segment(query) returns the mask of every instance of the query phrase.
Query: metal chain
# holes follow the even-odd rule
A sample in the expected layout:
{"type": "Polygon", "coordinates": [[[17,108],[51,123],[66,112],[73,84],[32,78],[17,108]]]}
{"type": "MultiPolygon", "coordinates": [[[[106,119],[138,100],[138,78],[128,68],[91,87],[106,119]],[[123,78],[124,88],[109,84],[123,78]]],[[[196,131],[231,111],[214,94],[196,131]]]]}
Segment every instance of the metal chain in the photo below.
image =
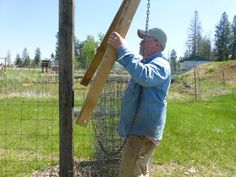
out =
{"type": "Polygon", "coordinates": [[[150,0],[148,0],[147,6],[146,17],[145,31],[146,35],[149,27],[149,22],[150,8],[150,0]]]}
{"type": "MultiPolygon", "coordinates": [[[[146,0],[148,1],[147,6],[146,17],[145,32],[146,37],[148,32],[149,26],[149,22],[150,8],[150,0],[146,0]]],[[[143,50],[143,54],[146,55],[147,50],[147,46],[145,45],[143,50]]]]}

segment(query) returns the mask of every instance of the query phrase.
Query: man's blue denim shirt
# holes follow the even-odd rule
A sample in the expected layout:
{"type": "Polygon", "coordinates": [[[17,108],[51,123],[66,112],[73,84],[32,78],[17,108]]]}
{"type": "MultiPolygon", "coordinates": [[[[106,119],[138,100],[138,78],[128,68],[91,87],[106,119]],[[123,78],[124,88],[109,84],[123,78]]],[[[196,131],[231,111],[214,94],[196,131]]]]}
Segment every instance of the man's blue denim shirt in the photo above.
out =
{"type": "Polygon", "coordinates": [[[170,85],[171,79],[171,72],[169,62],[163,58],[161,53],[157,53],[143,60],[136,58],[128,49],[125,45],[122,45],[117,48],[118,59],[116,60],[128,71],[131,76],[131,79],[125,92],[122,100],[119,124],[118,131],[121,137],[134,136],[147,136],[152,138],[155,140],[161,140],[162,138],[166,120],[167,101],[166,99],[170,85]]]}

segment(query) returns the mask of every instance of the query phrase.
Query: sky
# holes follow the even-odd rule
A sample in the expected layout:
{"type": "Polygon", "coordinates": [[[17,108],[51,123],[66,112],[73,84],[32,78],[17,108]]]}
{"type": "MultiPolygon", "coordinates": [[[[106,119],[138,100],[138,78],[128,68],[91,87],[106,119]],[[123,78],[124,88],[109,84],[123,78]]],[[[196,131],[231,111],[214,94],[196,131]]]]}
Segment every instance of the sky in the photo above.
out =
{"type": "MultiPolygon", "coordinates": [[[[49,58],[52,53],[55,53],[56,35],[58,31],[59,19],[59,0],[0,0],[0,57],[6,57],[10,51],[12,63],[15,59],[17,54],[21,55],[25,47],[28,50],[30,57],[34,59],[36,47],[39,47],[42,54],[42,59],[49,58]]],[[[186,43],[189,26],[194,16],[194,11],[197,10],[199,14],[199,18],[202,28],[202,34],[210,37],[214,43],[214,39],[215,27],[219,22],[223,12],[227,13],[229,22],[232,23],[233,18],[236,14],[236,0],[161,0],[151,0],[150,16],[149,23],[149,28],[158,27],[162,29],[166,32],[168,40],[164,55],[168,57],[172,49],[175,49],[178,57],[183,56],[186,49],[186,43]]],[[[93,35],[96,39],[99,33],[105,34],[122,2],[122,0],[75,0],[75,36],[81,41],[85,40],[88,35],[93,35]]],[[[137,29],[145,29],[146,17],[147,0],[141,0],[126,37],[127,42],[131,50],[136,54],[138,54],[140,40],[137,36],[137,29]]]]}

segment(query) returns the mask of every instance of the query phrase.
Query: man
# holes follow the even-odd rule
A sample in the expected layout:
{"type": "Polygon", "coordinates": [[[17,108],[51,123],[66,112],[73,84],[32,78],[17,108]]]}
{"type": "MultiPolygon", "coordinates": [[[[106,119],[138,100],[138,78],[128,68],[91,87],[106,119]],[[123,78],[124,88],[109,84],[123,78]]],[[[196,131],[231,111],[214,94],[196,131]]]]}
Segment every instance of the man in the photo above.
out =
{"type": "Polygon", "coordinates": [[[148,164],[153,153],[162,138],[163,132],[165,126],[167,103],[166,99],[170,84],[171,79],[170,66],[168,61],[163,57],[161,52],[163,51],[166,45],[167,38],[165,32],[158,28],[153,28],[146,32],[142,30],[138,30],[138,36],[142,39],[140,43],[140,53],[143,57],[143,59],[134,58],[136,57],[131,53],[126,46],[125,41],[117,32],[113,32],[108,39],[108,43],[116,50],[118,58],[117,61],[128,71],[131,76],[131,79],[125,92],[121,105],[120,119],[118,131],[121,137],[128,137],[122,153],[119,176],[122,177],[148,177],[149,175],[148,164]]]}

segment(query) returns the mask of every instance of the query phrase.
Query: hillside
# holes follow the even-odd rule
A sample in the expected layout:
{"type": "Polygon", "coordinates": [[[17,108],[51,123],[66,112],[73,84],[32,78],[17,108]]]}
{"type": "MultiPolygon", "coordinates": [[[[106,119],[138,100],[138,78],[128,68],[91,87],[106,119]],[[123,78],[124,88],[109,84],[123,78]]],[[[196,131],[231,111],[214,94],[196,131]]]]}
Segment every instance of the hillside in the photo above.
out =
{"type": "Polygon", "coordinates": [[[212,96],[230,93],[235,93],[236,89],[236,61],[229,61],[225,62],[214,62],[206,64],[200,65],[195,69],[196,77],[196,92],[195,90],[194,73],[194,69],[180,75],[175,76],[172,80],[172,83],[170,91],[170,98],[177,99],[184,97],[190,97],[196,94],[197,94],[199,98],[207,98],[212,96]]]}

